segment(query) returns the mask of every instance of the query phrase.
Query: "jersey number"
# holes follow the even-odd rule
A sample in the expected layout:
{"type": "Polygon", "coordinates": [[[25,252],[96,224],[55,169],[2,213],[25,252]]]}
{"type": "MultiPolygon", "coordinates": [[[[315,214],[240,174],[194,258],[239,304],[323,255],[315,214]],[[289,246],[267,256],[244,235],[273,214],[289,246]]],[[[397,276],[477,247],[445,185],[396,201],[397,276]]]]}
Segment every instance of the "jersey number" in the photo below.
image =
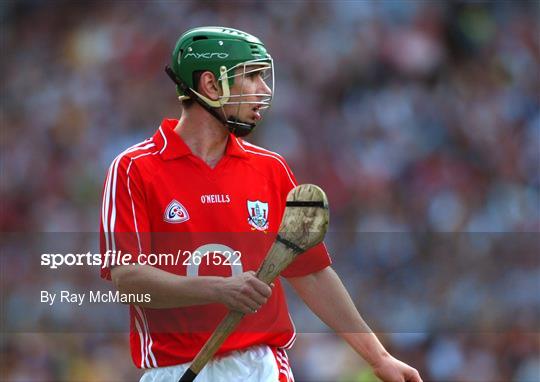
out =
{"type": "Polygon", "coordinates": [[[194,250],[184,262],[183,264],[187,266],[186,276],[198,276],[200,263],[204,263],[203,258],[206,256],[213,256],[212,260],[207,259],[209,263],[212,263],[216,265],[223,265],[231,267],[232,276],[243,274],[243,269],[240,252],[234,250],[226,245],[213,243],[203,245],[194,250]],[[216,264],[215,260],[215,256],[220,256],[224,258],[224,260],[216,264]]]}

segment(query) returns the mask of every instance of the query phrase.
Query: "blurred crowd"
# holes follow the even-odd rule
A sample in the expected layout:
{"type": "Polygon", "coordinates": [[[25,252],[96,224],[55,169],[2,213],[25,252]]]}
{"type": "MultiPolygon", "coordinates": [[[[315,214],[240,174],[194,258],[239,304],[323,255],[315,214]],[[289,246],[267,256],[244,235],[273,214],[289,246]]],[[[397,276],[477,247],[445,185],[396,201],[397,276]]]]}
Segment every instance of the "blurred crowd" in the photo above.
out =
{"type": "MultiPolygon", "coordinates": [[[[426,381],[540,381],[540,263],[539,259],[540,203],[540,34],[538,1],[224,1],[96,1],[88,2],[11,0],[0,2],[2,68],[0,72],[1,232],[95,232],[98,228],[101,190],[107,166],[119,151],[153,134],[163,117],[179,117],[181,110],[173,85],[163,71],[178,36],[188,28],[204,25],[225,25],[244,30],[261,38],[274,58],[276,76],[275,99],[263,123],[248,140],[284,155],[300,181],[318,184],[327,192],[331,206],[331,224],[327,242],[338,270],[360,310],[395,355],[419,368],[426,381]]],[[[114,381],[135,380],[140,373],[131,365],[126,334],[53,334],[38,326],[34,333],[2,334],[2,380],[17,381],[43,380],[114,381]]],[[[291,308],[303,334],[290,354],[298,381],[373,381],[365,365],[291,296],[291,308]]],[[[5,310],[20,303],[33,305],[28,289],[40,276],[22,261],[7,263],[3,246],[3,266],[17,269],[11,277],[2,272],[2,310],[8,321],[22,319],[28,310],[5,310]]]]}

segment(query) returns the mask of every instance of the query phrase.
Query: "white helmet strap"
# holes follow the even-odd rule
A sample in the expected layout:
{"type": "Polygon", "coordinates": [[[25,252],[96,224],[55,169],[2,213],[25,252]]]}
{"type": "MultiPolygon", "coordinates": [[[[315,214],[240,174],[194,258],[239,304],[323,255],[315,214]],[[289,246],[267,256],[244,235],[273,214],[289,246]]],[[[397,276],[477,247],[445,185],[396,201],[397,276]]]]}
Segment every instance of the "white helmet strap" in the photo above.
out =
{"type": "MultiPolygon", "coordinates": [[[[226,104],[229,100],[230,96],[229,80],[228,82],[227,68],[221,65],[220,70],[221,77],[217,80],[220,81],[222,86],[223,91],[223,95],[217,100],[213,100],[201,94],[192,88],[189,89],[207,104],[212,107],[219,108],[226,104]]],[[[180,96],[179,98],[181,101],[191,98],[188,96],[180,96]]]]}

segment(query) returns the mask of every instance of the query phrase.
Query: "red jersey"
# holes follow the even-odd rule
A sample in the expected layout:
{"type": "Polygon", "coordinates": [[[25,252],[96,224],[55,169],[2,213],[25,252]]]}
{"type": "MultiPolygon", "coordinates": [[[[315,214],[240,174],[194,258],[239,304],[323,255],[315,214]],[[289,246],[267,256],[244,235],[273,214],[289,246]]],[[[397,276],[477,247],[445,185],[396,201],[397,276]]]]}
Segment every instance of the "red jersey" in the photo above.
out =
{"type": "MultiPolygon", "coordinates": [[[[101,226],[101,252],[112,251],[133,254],[172,254],[167,262],[154,265],[171,273],[191,277],[216,275],[227,276],[258,269],[271,245],[281,222],[287,194],[296,184],[295,178],[284,159],[278,154],[250,144],[230,134],[224,156],[213,169],[193,153],[174,130],[178,120],[165,119],[152,138],[123,151],[111,164],[104,186],[101,226]]],[[[130,305],[130,339],[132,359],[137,367],[144,368],[168,366],[191,361],[227,312],[225,306],[219,303],[170,309],[153,309],[130,305]]],[[[295,337],[295,330],[289,315],[283,288],[278,277],[269,301],[255,314],[246,315],[237,329],[223,344],[217,354],[245,348],[258,344],[266,344],[272,347],[291,347],[295,337]]],[[[297,257],[293,263],[282,272],[282,276],[291,277],[307,275],[327,267],[332,262],[323,243],[297,257]]],[[[101,276],[110,280],[110,269],[103,268],[101,276]]]]}

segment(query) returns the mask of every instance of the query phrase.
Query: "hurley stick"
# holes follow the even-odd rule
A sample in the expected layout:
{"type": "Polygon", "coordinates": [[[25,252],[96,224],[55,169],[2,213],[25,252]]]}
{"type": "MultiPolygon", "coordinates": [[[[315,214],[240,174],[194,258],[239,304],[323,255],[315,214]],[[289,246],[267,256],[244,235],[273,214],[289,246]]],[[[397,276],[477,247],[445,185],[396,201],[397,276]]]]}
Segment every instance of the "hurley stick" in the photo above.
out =
{"type": "MultiPolygon", "coordinates": [[[[304,184],[296,187],[289,192],[286,203],[286,207],[277,237],[257,273],[258,278],[269,285],[299,254],[322,242],[328,227],[329,215],[327,198],[323,190],[317,186],[309,184],[304,184]]],[[[180,378],[179,382],[189,382],[193,381],[206,364],[214,355],[225,340],[234,330],[243,317],[243,313],[231,310],[218,326],[192,362],[190,366],[180,378]]]]}

